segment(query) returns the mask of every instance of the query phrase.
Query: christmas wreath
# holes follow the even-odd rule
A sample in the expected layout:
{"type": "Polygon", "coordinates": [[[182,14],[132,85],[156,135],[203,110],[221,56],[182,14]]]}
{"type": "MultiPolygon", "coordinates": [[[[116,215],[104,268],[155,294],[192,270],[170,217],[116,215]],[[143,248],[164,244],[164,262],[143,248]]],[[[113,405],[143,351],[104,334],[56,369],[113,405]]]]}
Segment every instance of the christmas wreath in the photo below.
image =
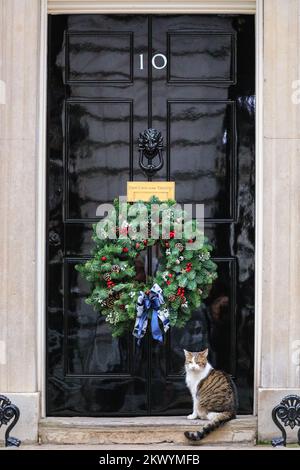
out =
{"type": "Polygon", "coordinates": [[[133,204],[125,203],[125,217],[123,216],[124,208],[121,209],[119,200],[114,200],[114,210],[100,223],[93,225],[93,239],[95,243],[91,259],[75,267],[91,284],[91,292],[86,301],[100,313],[111,326],[113,337],[121,336],[130,329],[139,340],[145,335],[149,321],[151,325],[152,337],[159,341],[163,341],[162,327],[165,333],[170,326],[183,327],[190,318],[192,313],[208,295],[211,285],[217,276],[215,263],[210,259],[211,246],[198,228],[195,219],[184,223],[184,231],[180,229],[185,213],[179,211],[176,202],[171,200],[163,204],[154,196],[148,203],[141,202],[133,204]],[[137,279],[136,265],[142,251],[159,243],[161,255],[157,270],[152,277],[148,276],[144,283],[137,279]],[[168,219],[167,234],[160,217],[161,212],[168,219]],[[136,217],[137,213],[142,214],[142,220],[136,217]]]}

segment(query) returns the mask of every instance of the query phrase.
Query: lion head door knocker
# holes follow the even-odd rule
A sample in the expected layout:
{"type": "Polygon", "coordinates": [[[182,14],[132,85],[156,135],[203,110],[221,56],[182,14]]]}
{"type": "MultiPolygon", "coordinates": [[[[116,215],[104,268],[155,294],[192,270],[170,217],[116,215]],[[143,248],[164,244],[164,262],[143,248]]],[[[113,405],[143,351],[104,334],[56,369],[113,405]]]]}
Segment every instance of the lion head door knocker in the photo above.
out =
{"type": "Polygon", "coordinates": [[[147,177],[151,177],[162,168],[164,163],[163,158],[163,151],[164,147],[163,142],[163,138],[160,132],[155,129],[149,128],[140,134],[138,142],[140,155],[139,158],[139,164],[141,168],[147,177]]]}

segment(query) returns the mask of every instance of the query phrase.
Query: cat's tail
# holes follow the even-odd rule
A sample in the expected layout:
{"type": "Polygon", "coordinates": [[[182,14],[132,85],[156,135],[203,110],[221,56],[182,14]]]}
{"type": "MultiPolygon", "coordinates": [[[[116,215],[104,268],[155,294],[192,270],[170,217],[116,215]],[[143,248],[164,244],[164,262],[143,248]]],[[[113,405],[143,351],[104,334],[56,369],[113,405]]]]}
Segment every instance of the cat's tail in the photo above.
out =
{"type": "Polygon", "coordinates": [[[221,412],[217,413],[211,413],[213,416],[208,423],[203,426],[201,430],[196,432],[192,432],[186,431],[184,434],[187,439],[193,441],[198,441],[202,440],[205,436],[223,424],[230,420],[235,418],[235,415],[231,412],[221,412]]]}

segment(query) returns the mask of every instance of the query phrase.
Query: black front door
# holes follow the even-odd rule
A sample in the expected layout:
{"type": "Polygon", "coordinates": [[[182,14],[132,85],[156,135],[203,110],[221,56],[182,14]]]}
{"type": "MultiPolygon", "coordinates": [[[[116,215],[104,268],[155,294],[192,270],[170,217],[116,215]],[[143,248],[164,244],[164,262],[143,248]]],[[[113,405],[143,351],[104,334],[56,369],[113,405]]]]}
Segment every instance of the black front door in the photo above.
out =
{"type": "MultiPolygon", "coordinates": [[[[48,244],[47,291],[47,414],[55,416],[181,415],[191,411],[191,401],[182,376],[184,358],[182,349],[199,350],[209,346],[211,364],[234,374],[238,386],[241,413],[252,413],[254,326],[254,227],[255,163],[255,99],[254,20],[253,16],[181,15],[66,15],[49,17],[48,130],[48,244]],[[176,181],[176,201],[205,204],[206,233],[214,247],[214,258],[218,265],[219,277],[206,304],[194,312],[193,317],[184,329],[169,331],[164,345],[158,344],[148,335],[138,348],[132,335],[119,339],[112,338],[108,324],[84,302],[89,287],[73,267],[88,258],[92,247],[91,226],[96,220],[96,207],[126,193],[126,181],[145,179],[138,166],[137,136],[148,127],[154,127],[163,133],[166,146],[165,164],[155,179],[176,181]]],[[[144,260],[149,269],[152,264],[144,260]]]]}

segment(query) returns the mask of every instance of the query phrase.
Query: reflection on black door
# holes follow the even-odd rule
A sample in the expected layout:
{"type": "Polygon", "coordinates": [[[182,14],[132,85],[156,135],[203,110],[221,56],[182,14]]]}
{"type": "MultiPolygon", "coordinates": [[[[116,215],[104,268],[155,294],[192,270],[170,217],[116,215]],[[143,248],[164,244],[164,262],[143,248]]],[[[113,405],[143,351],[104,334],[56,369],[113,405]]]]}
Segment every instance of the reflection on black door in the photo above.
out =
{"type": "Polygon", "coordinates": [[[182,15],[170,16],[124,15],[65,15],[49,17],[48,183],[47,406],[48,415],[61,416],[180,415],[191,411],[191,401],[183,379],[183,348],[197,350],[209,347],[211,364],[234,374],[238,386],[241,413],[252,413],[254,322],[254,243],[255,119],[254,20],[252,16],[182,15]],[[206,233],[214,247],[214,257],[218,265],[219,277],[206,304],[194,312],[192,319],[184,329],[173,329],[167,336],[166,344],[160,345],[147,336],[138,348],[132,335],[119,339],[112,339],[108,324],[84,302],[89,287],[73,267],[88,258],[92,247],[91,230],[98,205],[125,194],[127,180],[145,180],[138,166],[137,137],[147,127],[154,127],[162,132],[167,148],[165,165],[155,179],[176,181],[176,199],[180,202],[205,203],[206,233]]]}

